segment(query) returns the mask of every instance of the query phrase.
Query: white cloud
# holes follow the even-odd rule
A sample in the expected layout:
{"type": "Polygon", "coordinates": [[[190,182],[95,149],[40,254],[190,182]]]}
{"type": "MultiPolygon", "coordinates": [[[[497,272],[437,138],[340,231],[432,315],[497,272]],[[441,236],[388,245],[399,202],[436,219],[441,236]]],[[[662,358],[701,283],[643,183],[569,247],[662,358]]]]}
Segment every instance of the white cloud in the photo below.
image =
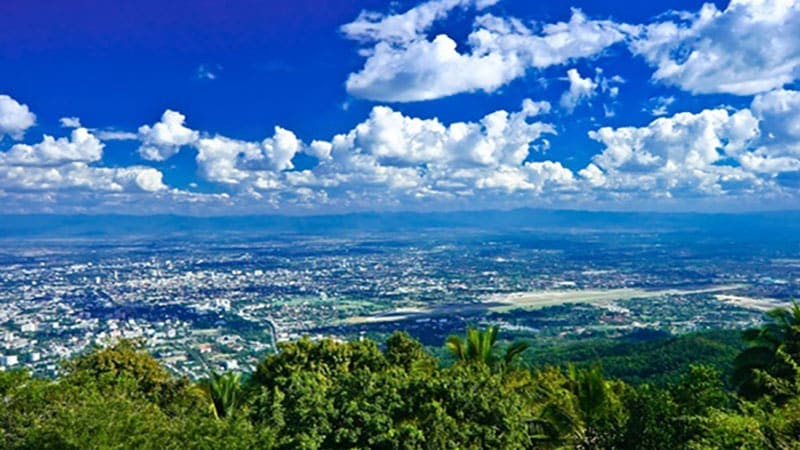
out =
{"type": "MultiPolygon", "coordinates": [[[[473,121],[444,122],[439,119],[414,117],[386,106],[375,106],[364,120],[338,136],[305,144],[291,131],[277,126],[263,141],[244,141],[187,128],[185,116],[169,109],[155,125],[141,127],[138,139],[154,148],[160,158],[169,158],[183,146],[196,148],[198,176],[227,192],[216,195],[185,192],[167,187],[160,171],[148,166],[103,167],[104,144],[90,128],[72,128],[66,137],[44,136],[39,143],[17,143],[0,152],[0,198],[32,199],[34,194],[61,202],[70,195],[103,205],[132,203],[135,197],[165,200],[175,208],[188,204],[280,210],[287,208],[379,209],[435,205],[469,207],[574,203],[645,201],[706,201],[718,198],[797,198],[796,172],[800,172],[800,92],[780,89],[755,96],[749,108],[737,110],[723,107],[656,118],[644,126],[602,127],[590,132],[590,136],[601,148],[581,170],[571,170],[577,160],[544,160],[538,149],[547,149],[555,127],[547,121],[550,103],[525,100],[517,111],[497,110],[473,121]],[[314,157],[317,162],[297,170],[292,161],[301,152],[314,157]]],[[[591,81],[592,91],[614,97],[611,88],[624,81],[616,77],[605,78],[599,69],[592,80],[574,71],[575,78],[591,81]]],[[[576,95],[579,100],[589,96],[588,89],[576,95]]],[[[71,126],[81,121],[70,119],[71,126]]]]}
{"type": "Polygon", "coordinates": [[[800,92],[780,89],[756,96],[753,100],[750,108],[760,121],[762,135],[756,151],[742,159],[742,165],[752,171],[774,174],[784,172],[791,172],[800,170],[800,92]]]}
{"type": "Polygon", "coordinates": [[[72,130],[70,136],[57,138],[45,135],[41,142],[32,145],[19,143],[14,145],[8,150],[0,153],[0,190],[9,191],[48,191],[81,190],[109,192],[153,192],[165,190],[161,172],[153,168],[141,166],[114,168],[89,166],[102,159],[104,145],[88,129],[80,127],[72,130]]]}
{"type": "Polygon", "coordinates": [[[41,142],[33,145],[23,144],[17,144],[13,146],[6,152],[0,154],[0,164],[20,166],[56,166],[74,162],[95,162],[101,159],[103,151],[103,144],[85,128],[77,128],[72,130],[70,138],[63,137],[58,139],[45,135],[41,142]]]}
{"type": "Polygon", "coordinates": [[[246,189],[270,190],[281,188],[280,172],[294,168],[291,160],[302,148],[302,144],[293,133],[280,127],[275,127],[274,135],[259,143],[236,140],[222,136],[206,137],[199,139],[195,144],[198,151],[197,161],[201,176],[209,181],[231,185],[244,185],[246,189]]]}
{"type": "Polygon", "coordinates": [[[482,9],[495,4],[498,0],[432,0],[421,4],[403,13],[388,15],[363,10],[356,20],[341,27],[342,32],[350,39],[366,42],[384,41],[390,43],[403,43],[418,39],[433,23],[446,17],[450,11],[458,7],[464,8],[473,6],[477,9],[482,9]]]}
{"type": "Polygon", "coordinates": [[[141,166],[135,166],[121,169],[115,169],[115,179],[122,185],[132,185],[146,192],[153,192],[165,190],[166,186],[163,182],[163,174],[154,168],[141,166]]]}
{"type": "Polygon", "coordinates": [[[425,163],[451,164],[461,166],[495,166],[503,164],[520,165],[528,155],[530,144],[544,133],[554,133],[553,126],[542,122],[529,122],[529,118],[548,111],[550,107],[549,103],[525,100],[521,111],[512,113],[502,110],[488,114],[478,122],[456,122],[446,126],[437,119],[422,119],[405,116],[385,106],[374,107],[368,119],[346,134],[335,137],[332,142],[333,157],[354,153],[369,155],[383,165],[410,166],[425,163]]]}
{"type": "Polygon", "coordinates": [[[332,148],[332,144],[329,142],[317,140],[314,140],[306,150],[305,153],[318,159],[319,160],[325,160],[329,159],[331,154],[332,148]]]}
{"type": "Polygon", "coordinates": [[[32,167],[0,165],[0,185],[6,191],[47,191],[82,190],[117,193],[154,192],[165,190],[161,172],[153,168],[141,166],[117,168],[91,167],[84,163],[77,162],[55,167],[32,167]]]}
{"type": "MultiPolygon", "coordinates": [[[[209,181],[237,187],[243,191],[274,190],[283,186],[279,172],[293,169],[292,160],[296,154],[304,149],[303,144],[291,131],[275,126],[273,135],[259,142],[244,141],[218,135],[210,136],[185,126],[186,117],[181,113],[168,109],[162,116],[161,121],[151,126],[143,126],[139,128],[140,154],[146,160],[163,161],[175,155],[182,146],[194,146],[198,151],[196,159],[200,176],[209,181]]],[[[316,143],[314,149],[324,148],[324,144],[316,143]]]]}
{"type": "Polygon", "coordinates": [[[102,141],[116,141],[135,140],[139,140],[139,135],[136,133],[125,131],[110,129],[93,129],[92,132],[102,141]]]}
{"type": "MultiPolygon", "coordinates": [[[[532,146],[543,134],[556,132],[550,124],[530,119],[550,111],[549,103],[525,100],[518,112],[497,111],[487,115],[478,122],[457,122],[446,125],[435,119],[423,119],[406,116],[387,107],[375,106],[368,118],[348,132],[336,136],[329,141],[317,140],[306,146],[290,131],[276,126],[273,135],[260,142],[243,141],[221,136],[209,136],[194,130],[182,133],[187,136],[199,136],[192,144],[198,151],[196,159],[200,176],[207,181],[222,184],[254,198],[264,198],[265,190],[287,195],[299,188],[339,189],[339,193],[383,186],[392,191],[402,191],[412,195],[442,195],[436,184],[447,181],[448,176],[454,173],[462,188],[491,187],[477,182],[496,170],[511,168],[533,181],[519,188],[538,189],[550,178],[558,178],[563,181],[563,173],[539,164],[524,166],[532,146]],[[320,163],[312,170],[295,171],[291,161],[299,151],[314,156],[320,163]]],[[[177,123],[183,126],[185,118],[180,114],[177,123]]],[[[323,192],[317,191],[314,197],[319,199],[323,192]]],[[[176,142],[162,138],[159,142],[176,142]]]]}
{"type": "Polygon", "coordinates": [[[548,183],[562,184],[572,182],[571,173],[559,164],[550,162],[536,163],[527,162],[533,143],[546,134],[555,132],[552,125],[530,119],[550,110],[549,103],[526,100],[518,112],[497,111],[486,115],[479,122],[456,122],[445,125],[437,119],[423,119],[406,116],[387,107],[374,107],[369,117],[347,133],[335,136],[330,143],[329,157],[321,160],[319,167],[302,178],[317,184],[357,193],[383,186],[400,197],[419,198],[446,198],[454,196],[471,196],[476,191],[540,191],[548,183]]]}
{"type": "MultiPolygon", "coordinates": [[[[719,108],[658,118],[643,127],[602,127],[589,133],[591,138],[604,146],[583,169],[574,172],[557,160],[534,161],[533,151],[549,146],[543,136],[556,133],[552,125],[539,119],[550,111],[550,103],[525,100],[518,111],[497,110],[474,122],[444,123],[436,118],[417,118],[384,106],[375,106],[365,120],[328,141],[317,140],[306,146],[290,131],[277,127],[272,136],[258,143],[202,134],[194,144],[198,151],[197,162],[201,178],[225,186],[236,194],[233,199],[250,199],[277,209],[287,205],[309,207],[331,205],[377,209],[429,202],[488,204],[494,201],[523,203],[537,199],[551,203],[560,200],[579,201],[649,199],[705,199],[717,197],[734,198],[763,195],[779,195],[788,189],[776,176],[783,172],[800,170],[797,118],[800,114],[800,99],[795,91],[776,91],[757,97],[750,109],[732,110],[719,108]],[[319,162],[313,167],[295,171],[291,160],[300,151],[312,156],[319,162]]],[[[624,80],[611,77],[605,82],[599,70],[592,81],[595,90],[611,94],[609,87],[624,80]]]]}
{"type": "Polygon", "coordinates": [[[423,40],[413,42],[403,48],[398,48],[383,42],[377,44],[360,72],[351,74],[348,78],[346,84],[348,92],[354,96],[381,101],[404,102],[435,99],[463,92],[473,92],[480,89],[490,93],[512,79],[521,75],[522,66],[516,61],[506,61],[501,54],[467,55],[459,53],[455,42],[449,36],[442,34],[431,41],[423,40]]]}
{"type": "Polygon", "coordinates": [[[800,3],[795,0],[732,0],[725,10],[720,11],[711,3],[706,4],[695,14],[675,15],[673,20],[655,23],[645,27],[642,34],[632,41],[631,49],[634,53],[642,55],[656,70],[652,78],[694,93],[725,93],[739,95],[752,95],[780,87],[797,79],[800,74],[800,24],[800,3]]]}
{"type": "Polygon", "coordinates": [[[198,150],[197,161],[201,176],[208,181],[227,184],[236,184],[248,178],[249,174],[238,166],[239,161],[258,158],[260,151],[257,144],[249,142],[236,140],[221,136],[217,136],[209,138],[202,138],[197,141],[196,146],[198,150]]]}
{"type": "Polygon", "coordinates": [[[519,59],[524,68],[543,68],[564,64],[575,59],[595,56],[610,46],[623,40],[635,28],[607,20],[594,20],[587,18],[584,13],[574,8],[569,21],[541,25],[541,32],[534,32],[518,19],[497,17],[489,14],[479,17],[476,21],[477,28],[469,37],[469,43],[477,54],[494,53],[519,59]]]}
{"type": "Polygon", "coordinates": [[[751,110],[763,121],[762,130],[765,136],[764,143],[774,151],[780,151],[800,157],[800,91],[784,90],[776,90],[756,97],[752,101],[751,110]]]}
{"type": "Polygon", "coordinates": [[[170,110],[166,110],[163,114],[160,121],[151,126],[145,125],[141,126],[138,131],[142,144],[139,149],[140,154],[145,160],[162,161],[172,156],[178,152],[181,146],[189,145],[197,141],[199,136],[197,131],[191,130],[184,125],[185,121],[185,116],[178,112],[170,110]]]}
{"type": "Polygon", "coordinates": [[[516,19],[507,19],[487,14],[475,19],[475,29],[468,37],[469,52],[460,52],[457,43],[448,35],[440,34],[429,40],[423,32],[433,21],[444,16],[449,9],[443,9],[419,22],[400,15],[382,17],[381,24],[395,18],[408,26],[394,26],[367,27],[362,17],[356,21],[358,32],[352,30],[353,24],[344,25],[347,35],[362,42],[375,44],[363,52],[367,59],[362,70],[349,76],[346,84],[349,94],[378,101],[406,102],[435,99],[465,92],[483,91],[492,92],[511,81],[524,75],[527,70],[563,64],[575,59],[590,57],[598,54],[608,47],[623,40],[635,28],[605,20],[591,20],[578,10],[573,10],[570,21],[543,25],[538,33],[516,19]]]}
{"type": "Polygon", "coordinates": [[[675,101],[675,96],[660,96],[650,100],[652,100],[653,106],[650,111],[651,115],[657,117],[664,116],[668,114],[668,109],[675,101]]]}
{"type": "Polygon", "coordinates": [[[22,139],[26,130],[33,126],[36,120],[36,116],[30,111],[27,105],[21,104],[14,99],[7,95],[0,95],[0,140],[5,134],[16,140],[22,139]]]}
{"type": "Polygon", "coordinates": [[[67,128],[79,128],[81,127],[81,123],[79,118],[77,117],[62,117],[59,121],[62,127],[67,128]]]}
{"type": "Polygon", "coordinates": [[[568,70],[567,74],[567,78],[570,84],[569,89],[562,94],[560,101],[560,105],[571,113],[580,102],[587,100],[595,95],[598,84],[589,77],[583,78],[577,70],[573,68],[568,70]]]}
{"type": "Polygon", "coordinates": [[[760,136],[759,120],[747,109],[732,113],[722,108],[693,113],[680,113],[668,118],[658,118],[645,127],[602,128],[590,133],[590,137],[604,145],[605,149],[593,158],[593,162],[578,173],[591,186],[617,192],[629,192],[637,195],[670,198],[674,196],[712,196],[753,192],[770,185],[771,181],[754,173],[754,148],[760,136]]]}
{"type": "Polygon", "coordinates": [[[277,171],[281,171],[293,168],[292,160],[296,154],[301,150],[302,144],[297,138],[293,132],[277,126],[276,125],[273,137],[263,140],[261,146],[263,153],[262,159],[270,169],[277,171]]]}

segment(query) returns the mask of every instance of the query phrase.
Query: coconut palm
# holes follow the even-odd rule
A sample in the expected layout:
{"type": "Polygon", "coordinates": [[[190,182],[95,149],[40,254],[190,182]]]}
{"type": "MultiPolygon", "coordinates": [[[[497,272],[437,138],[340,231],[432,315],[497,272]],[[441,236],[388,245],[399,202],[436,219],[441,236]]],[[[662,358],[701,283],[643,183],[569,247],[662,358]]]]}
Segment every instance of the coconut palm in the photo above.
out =
{"type": "Polygon", "coordinates": [[[751,399],[756,398],[766,393],[765,385],[760,380],[760,373],[769,375],[774,378],[787,379],[794,376],[794,371],[791,365],[787,363],[786,358],[790,358],[796,362],[800,362],[800,307],[795,301],[789,309],[777,308],[767,312],[767,320],[765,324],[758,328],[748,330],[743,333],[743,339],[750,344],[749,348],[740,353],[734,361],[733,383],[738,388],[740,395],[751,399]]]}
{"type": "Polygon", "coordinates": [[[215,416],[219,418],[231,417],[241,405],[243,403],[244,393],[241,382],[241,375],[237,373],[229,372],[222,374],[211,372],[210,377],[200,382],[201,387],[207,395],[211,402],[210,407],[215,416]]]}
{"type": "MultiPolygon", "coordinates": [[[[494,351],[499,329],[497,326],[491,326],[483,330],[468,325],[466,335],[463,339],[459,336],[453,335],[449,336],[446,341],[446,346],[459,361],[467,363],[480,363],[490,366],[494,366],[497,361],[494,351]]],[[[515,358],[527,349],[530,346],[524,342],[517,341],[511,344],[505,351],[503,355],[502,362],[505,366],[509,366],[515,358]]]]}
{"type": "Polygon", "coordinates": [[[610,437],[605,434],[622,424],[616,423],[621,418],[621,405],[618,398],[611,385],[605,378],[600,367],[596,366],[586,369],[579,369],[570,364],[567,371],[568,386],[574,395],[577,415],[580,420],[575,422],[574,436],[575,440],[573,444],[575,448],[605,448],[604,441],[610,437]]]}

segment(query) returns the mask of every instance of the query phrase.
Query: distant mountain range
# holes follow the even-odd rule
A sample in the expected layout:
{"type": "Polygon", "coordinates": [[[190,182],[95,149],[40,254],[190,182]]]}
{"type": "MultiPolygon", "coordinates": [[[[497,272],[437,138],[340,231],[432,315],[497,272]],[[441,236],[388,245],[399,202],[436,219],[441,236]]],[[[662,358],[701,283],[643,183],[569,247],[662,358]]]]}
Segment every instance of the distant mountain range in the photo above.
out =
{"type": "Polygon", "coordinates": [[[537,231],[561,233],[586,232],[620,232],[697,233],[703,235],[729,236],[747,240],[796,240],[800,232],[800,211],[766,212],[737,214],[611,212],[527,209],[435,213],[425,212],[357,213],[340,215],[288,216],[279,215],[203,217],[163,215],[142,216],[126,215],[0,215],[0,238],[29,237],[107,237],[141,235],[169,236],[173,235],[226,233],[339,235],[348,233],[435,231],[448,229],[498,232],[537,231]]]}

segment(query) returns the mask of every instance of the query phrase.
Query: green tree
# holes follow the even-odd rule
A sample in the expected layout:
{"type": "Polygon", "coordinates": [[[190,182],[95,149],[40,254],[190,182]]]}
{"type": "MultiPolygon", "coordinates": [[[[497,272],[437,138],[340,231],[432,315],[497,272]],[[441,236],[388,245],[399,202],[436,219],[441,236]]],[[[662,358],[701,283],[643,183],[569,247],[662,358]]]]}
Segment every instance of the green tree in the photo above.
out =
{"type": "Polygon", "coordinates": [[[670,389],[675,402],[678,406],[681,414],[687,416],[704,416],[712,409],[719,410],[729,408],[731,401],[731,397],[725,390],[720,371],[712,367],[703,365],[691,365],[688,372],[681,377],[670,389]]]}
{"type": "Polygon", "coordinates": [[[417,369],[430,371],[438,365],[437,360],[426,351],[424,347],[418,340],[414,339],[406,332],[394,332],[387,340],[385,354],[387,360],[390,364],[402,367],[406,370],[410,370],[417,369]]]}
{"type": "Polygon", "coordinates": [[[747,399],[754,399],[770,393],[760,374],[765,374],[782,379],[790,379],[793,375],[793,369],[784,359],[778,356],[781,351],[796,361],[800,361],[800,306],[795,301],[789,309],[779,308],[767,312],[766,323],[759,328],[747,330],[743,334],[743,338],[751,346],[739,354],[734,361],[733,383],[737,388],[740,395],[747,399]]]}
{"type": "MultiPolygon", "coordinates": [[[[460,362],[469,363],[480,363],[491,367],[495,365],[498,361],[495,350],[499,329],[497,326],[491,326],[484,330],[469,326],[463,339],[460,336],[452,335],[448,337],[445,344],[447,348],[460,362]]],[[[526,342],[516,341],[506,348],[500,360],[505,368],[510,366],[514,360],[530,346],[526,342]]]]}
{"type": "Polygon", "coordinates": [[[223,374],[212,372],[208,378],[200,381],[199,385],[206,394],[211,404],[211,409],[215,416],[219,418],[224,418],[232,416],[243,404],[245,399],[244,390],[242,386],[240,373],[227,372],[223,374]]]}
{"type": "Polygon", "coordinates": [[[623,391],[621,398],[628,415],[624,430],[616,447],[626,449],[655,450],[684,448],[687,440],[683,433],[682,424],[675,420],[679,417],[678,406],[668,391],[645,384],[635,388],[631,387],[623,391]]]}
{"type": "Polygon", "coordinates": [[[625,413],[616,391],[619,386],[605,379],[599,365],[588,369],[578,369],[574,366],[570,365],[567,370],[569,387],[574,395],[580,426],[576,428],[576,440],[575,444],[577,448],[607,448],[618,436],[626,419],[625,413]]]}

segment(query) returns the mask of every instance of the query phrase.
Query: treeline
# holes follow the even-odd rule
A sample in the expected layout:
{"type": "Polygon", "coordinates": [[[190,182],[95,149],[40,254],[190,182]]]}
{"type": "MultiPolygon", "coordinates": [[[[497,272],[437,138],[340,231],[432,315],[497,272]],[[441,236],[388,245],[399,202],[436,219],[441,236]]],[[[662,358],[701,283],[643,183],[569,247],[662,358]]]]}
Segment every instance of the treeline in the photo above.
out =
{"type": "MultiPolygon", "coordinates": [[[[674,336],[666,333],[643,335],[636,333],[616,339],[598,338],[575,341],[538,343],[523,354],[521,361],[534,369],[555,365],[573,364],[579,368],[587,368],[600,364],[606,377],[619,379],[633,385],[648,384],[661,387],[677,382],[690,366],[699,364],[716,369],[720,372],[726,386],[730,388],[735,359],[739,353],[747,347],[740,330],[711,330],[674,336]]],[[[442,360],[448,360],[446,353],[437,352],[442,360]]]]}
{"type": "Polygon", "coordinates": [[[444,345],[456,362],[445,367],[418,342],[404,333],[395,333],[382,346],[371,340],[342,343],[304,339],[282,345],[279,353],[266,357],[246,380],[236,373],[213,374],[197,384],[171,375],[153,357],[126,340],[68,362],[57,380],[32,377],[22,371],[0,372],[0,447],[14,449],[144,448],[149,449],[551,449],[800,449],[800,308],[771,311],[763,327],[743,333],[747,348],[735,356],[729,377],[713,366],[693,365],[663,384],[634,384],[604,376],[601,366],[581,365],[528,367],[519,356],[537,354],[524,343],[498,344],[497,328],[469,329],[465,336],[450,337],[444,345]]]}

